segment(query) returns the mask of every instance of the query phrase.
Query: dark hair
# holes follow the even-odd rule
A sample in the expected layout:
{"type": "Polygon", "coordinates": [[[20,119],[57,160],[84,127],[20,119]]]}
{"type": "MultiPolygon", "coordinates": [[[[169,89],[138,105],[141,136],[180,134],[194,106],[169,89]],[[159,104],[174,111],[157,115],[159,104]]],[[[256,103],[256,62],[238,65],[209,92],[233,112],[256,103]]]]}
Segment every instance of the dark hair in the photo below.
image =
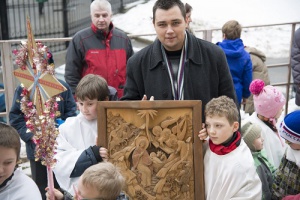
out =
{"type": "Polygon", "coordinates": [[[75,95],[76,93],[76,98],[80,99],[81,100],[85,100],[85,98],[87,98],[91,100],[97,99],[98,101],[102,101],[109,97],[109,91],[108,86],[106,80],[102,77],[98,75],[90,74],[88,74],[81,79],[76,88],[75,95]]]}
{"type": "Polygon", "coordinates": [[[185,11],[186,13],[190,13],[192,10],[193,9],[192,6],[187,3],[185,3],[185,11]]]}
{"type": "Polygon", "coordinates": [[[178,6],[181,12],[184,19],[186,18],[186,13],[184,4],[179,0],[157,0],[153,7],[153,24],[155,21],[155,14],[157,9],[169,10],[171,8],[175,6],[178,6]]]}
{"type": "Polygon", "coordinates": [[[3,147],[7,148],[11,148],[15,150],[17,156],[17,160],[19,159],[20,155],[20,150],[21,146],[20,139],[18,132],[13,127],[3,123],[0,123],[0,146],[3,147]]]}

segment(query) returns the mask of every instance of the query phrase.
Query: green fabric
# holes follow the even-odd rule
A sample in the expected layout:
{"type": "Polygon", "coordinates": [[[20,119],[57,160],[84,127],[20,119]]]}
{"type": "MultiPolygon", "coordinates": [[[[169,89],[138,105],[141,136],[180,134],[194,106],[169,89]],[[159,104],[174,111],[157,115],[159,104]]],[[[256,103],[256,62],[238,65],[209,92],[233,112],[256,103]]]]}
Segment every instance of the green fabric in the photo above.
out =
{"type": "Polygon", "coordinates": [[[263,151],[253,152],[251,152],[254,160],[257,173],[262,183],[262,200],[269,200],[271,199],[272,191],[273,177],[275,172],[275,168],[273,166],[268,160],[266,156],[265,151],[261,150],[263,151]]]}
{"type": "Polygon", "coordinates": [[[263,150],[255,152],[252,152],[253,160],[254,158],[255,166],[257,167],[262,164],[261,163],[258,159],[259,158],[264,161],[264,162],[268,167],[273,175],[274,175],[274,174],[276,170],[274,166],[270,163],[267,157],[265,150],[263,148],[263,150]]]}

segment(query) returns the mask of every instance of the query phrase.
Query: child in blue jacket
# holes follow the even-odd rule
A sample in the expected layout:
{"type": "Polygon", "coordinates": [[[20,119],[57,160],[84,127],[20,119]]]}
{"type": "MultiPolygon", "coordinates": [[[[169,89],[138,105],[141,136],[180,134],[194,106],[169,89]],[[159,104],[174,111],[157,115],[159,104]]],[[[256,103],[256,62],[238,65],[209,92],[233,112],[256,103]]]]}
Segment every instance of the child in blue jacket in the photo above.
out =
{"type": "Polygon", "coordinates": [[[246,100],[250,95],[249,86],[252,80],[252,64],[251,60],[250,55],[244,48],[243,42],[240,38],[242,29],[241,25],[235,20],[232,20],[225,23],[222,28],[223,37],[223,41],[216,44],[222,48],[226,55],[227,60],[233,80],[236,93],[239,104],[245,104],[246,100]]]}

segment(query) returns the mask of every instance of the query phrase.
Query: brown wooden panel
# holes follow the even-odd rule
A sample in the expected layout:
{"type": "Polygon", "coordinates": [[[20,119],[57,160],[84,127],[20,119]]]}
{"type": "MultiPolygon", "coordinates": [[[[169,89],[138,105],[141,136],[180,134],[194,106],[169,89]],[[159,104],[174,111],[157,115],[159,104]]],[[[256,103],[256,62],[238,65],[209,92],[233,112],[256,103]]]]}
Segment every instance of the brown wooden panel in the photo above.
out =
{"type": "Polygon", "coordinates": [[[196,100],[176,101],[166,101],[156,100],[154,101],[122,101],[114,102],[106,101],[98,102],[98,144],[107,148],[110,156],[109,161],[118,166],[126,180],[126,184],[125,193],[132,199],[144,200],[165,199],[186,199],[203,200],[205,199],[203,158],[202,143],[197,136],[201,128],[202,121],[201,116],[201,101],[196,100]]]}

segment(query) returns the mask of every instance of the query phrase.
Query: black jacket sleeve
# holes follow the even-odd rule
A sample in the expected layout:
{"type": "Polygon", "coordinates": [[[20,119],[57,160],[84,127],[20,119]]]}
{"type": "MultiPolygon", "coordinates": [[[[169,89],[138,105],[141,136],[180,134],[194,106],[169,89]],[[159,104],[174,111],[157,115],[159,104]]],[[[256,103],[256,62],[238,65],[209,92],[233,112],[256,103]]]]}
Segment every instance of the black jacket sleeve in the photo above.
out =
{"type": "Polygon", "coordinates": [[[84,151],[82,153],[79,157],[72,172],[70,176],[70,178],[73,178],[81,176],[86,169],[91,166],[98,163],[103,161],[99,153],[99,151],[100,147],[96,146],[92,146],[90,147],[84,151]]]}

